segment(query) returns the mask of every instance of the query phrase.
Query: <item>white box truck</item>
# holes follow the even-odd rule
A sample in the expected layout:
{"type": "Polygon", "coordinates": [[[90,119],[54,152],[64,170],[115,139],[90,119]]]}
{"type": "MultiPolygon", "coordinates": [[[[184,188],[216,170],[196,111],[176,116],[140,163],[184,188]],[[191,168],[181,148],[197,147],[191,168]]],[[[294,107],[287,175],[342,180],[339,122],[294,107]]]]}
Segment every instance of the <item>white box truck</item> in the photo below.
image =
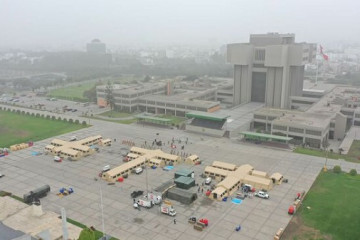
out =
{"type": "Polygon", "coordinates": [[[142,199],[138,199],[137,202],[138,206],[141,206],[147,208],[151,208],[154,204],[154,202],[146,198],[140,198],[142,199]]]}
{"type": "Polygon", "coordinates": [[[160,194],[151,192],[147,194],[147,199],[152,201],[153,203],[157,205],[161,203],[162,202],[162,198],[160,194]]]}
{"type": "Polygon", "coordinates": [[[162,204],[160,208],[160,210],[161,212],[170,216],[175,216],[176,214],[176,212],[174,208],[173,207],[173,206],[166,204],[162,204]]]}

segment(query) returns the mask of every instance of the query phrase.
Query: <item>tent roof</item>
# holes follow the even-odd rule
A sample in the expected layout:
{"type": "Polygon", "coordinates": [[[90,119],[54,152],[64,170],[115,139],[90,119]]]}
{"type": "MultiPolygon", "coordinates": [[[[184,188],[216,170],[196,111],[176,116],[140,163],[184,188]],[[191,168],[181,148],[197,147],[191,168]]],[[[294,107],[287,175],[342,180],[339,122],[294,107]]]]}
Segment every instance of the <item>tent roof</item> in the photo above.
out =
{"type": "Polygon", "coordinates": [[[212,113],[196,111],[194,111],[192,112],[186,113],[186,117],[189,118],[206,119],[206,120],[221,121],[225,120],[230,116],[226,115],[223,115],[212,113]]]}
{"type": "Polygon", "coordinates": [[[190,177],[181,176],[175,179],[175,183],[182,183],[188,185],[194,182],[195,181],[194,179],[190,177]]]}
{"type": "Polygon", "coordinates": [[[279,136],[277,135],[267,134],[252,132],[245,131],[240,133],[241,134],[245,136],[249,136],[263,138],[277,140],[288,141],[294,138],[289,137],[279,136]]]}

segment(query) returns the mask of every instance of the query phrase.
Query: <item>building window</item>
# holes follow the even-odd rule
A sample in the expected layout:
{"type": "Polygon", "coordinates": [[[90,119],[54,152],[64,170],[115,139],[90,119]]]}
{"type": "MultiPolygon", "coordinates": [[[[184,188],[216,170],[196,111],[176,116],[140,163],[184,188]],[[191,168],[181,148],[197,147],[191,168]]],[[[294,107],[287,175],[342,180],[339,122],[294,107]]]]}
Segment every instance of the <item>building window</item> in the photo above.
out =
{"type": "Polygon", "coordinates": [[[255,52],[255,61],[264,61],[265,59],[265,49],[256,49],[255,52]]]}
{"type": "Polygon", "coordinates": [[[257,119],[262,119],[266,120],[266,116],[265,116],[254,114],[254,118],[257,119]]]}
{"type": "Polygon", "coordinates": [[[304,133],[304,129],[299,128],[289,127],[289,132],[304,133]]]}
{"type": "Polygon", "coordinates": [[[278,130],[287,131],[287,127],[285,126],[273,125],[273,129],[278,130]]]}
{"type": "Polygon", "coordinates": [[[345,115],[349,116],[353,116],[353,112],[352,112],[341,110],[340,112],[344,114],[345,115]]]}
{"type": "Polygon", "coordinates": [[[306,129],[306,134],[318,136],[321,136],[321,131],[307,130],[306,129]]]}

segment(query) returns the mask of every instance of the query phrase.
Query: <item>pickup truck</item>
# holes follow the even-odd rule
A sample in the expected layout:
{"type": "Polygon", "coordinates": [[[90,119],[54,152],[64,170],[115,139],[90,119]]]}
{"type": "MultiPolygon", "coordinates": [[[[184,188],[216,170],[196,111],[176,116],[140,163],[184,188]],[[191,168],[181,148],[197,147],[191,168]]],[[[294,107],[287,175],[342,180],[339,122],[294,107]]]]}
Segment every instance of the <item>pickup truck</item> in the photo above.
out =
{"type": "Polygon", "coordinates": [[[255,193],[255,196],[265,199],[269,199],[269,195],[265,192],[263,191],[259,191],[255,193]]]}

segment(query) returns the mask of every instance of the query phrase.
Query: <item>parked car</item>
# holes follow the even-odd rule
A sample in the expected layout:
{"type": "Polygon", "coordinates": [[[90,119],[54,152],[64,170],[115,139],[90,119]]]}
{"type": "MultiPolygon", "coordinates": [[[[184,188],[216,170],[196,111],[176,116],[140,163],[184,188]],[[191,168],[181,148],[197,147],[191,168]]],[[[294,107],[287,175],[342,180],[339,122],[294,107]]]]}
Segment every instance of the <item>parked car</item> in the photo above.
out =
{"type": "Polygon", "coordinates": [[[0,174],[0,178],[4,177],[5,175],[1,173],[0,174]]]}
{"type": "Polygon", "coordinates": [[[138,174],[142,173],[143,169],[140,167],[139,167],[135,169],[135,173],[138,174]]]}
{"type": "Polygon", "coordinates": [[[210,185],[211,181],[212,183],[212,178],[208,177],[207,179],[206,177],[205,183],[206,185],[210,185]]]}
{"type": "Polygon", "coordinates": [[[54,156],[54,161],[57,162],[62,162],[62,158],[58,156],[54,156]]]}
{"type": "Polygon", "coordinates": [[[110,165],[105,165],[103,168],[102,172],[106,172],[110,170],[110,165]]]}
{"type": "Polygon", "coordinates": [[[261,191],[259,191],[255,193],[255,196],[265,199],[269,199],[269,195],[265,192],[261,191]]]}
{"type": "Polygon", "coordinates": [[[75,112],[77,111],[77,109],[73,109],[70,111],[75,112]]]}
{"type": "Polygon", "coordinates": [[[76,141],[77,139],[77,137],[75,136],[71,136],[70,141],[76,141]]]}

